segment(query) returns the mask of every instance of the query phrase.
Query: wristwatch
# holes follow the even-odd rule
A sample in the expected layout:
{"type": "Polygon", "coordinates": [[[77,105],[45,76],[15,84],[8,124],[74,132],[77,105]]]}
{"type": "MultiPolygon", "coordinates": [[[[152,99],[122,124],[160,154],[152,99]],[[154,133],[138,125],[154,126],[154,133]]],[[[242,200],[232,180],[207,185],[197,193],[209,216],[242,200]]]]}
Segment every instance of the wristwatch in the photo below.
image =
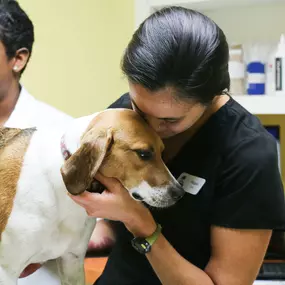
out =
{"type": "Polygon", "coordinates": [[[162,228],[160,224],[157,224],[157,227],[154,233],[150,236],[146,238],[136,237],[131,241],[132,245],[139,253],[144,254],[145,254],[151,251],[151,248],[154,243],[158,238],[160,233],[161,233],[162,228]]]}

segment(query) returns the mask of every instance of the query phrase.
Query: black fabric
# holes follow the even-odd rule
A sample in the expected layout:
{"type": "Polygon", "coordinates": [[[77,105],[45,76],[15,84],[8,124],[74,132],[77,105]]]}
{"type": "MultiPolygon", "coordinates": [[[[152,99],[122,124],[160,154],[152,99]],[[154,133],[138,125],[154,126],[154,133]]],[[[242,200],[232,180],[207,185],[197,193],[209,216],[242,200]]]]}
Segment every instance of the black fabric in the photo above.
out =
{"type": "MultiPolygon", "coordinates": [[[[185,146],[168,166],[173,175],[177,178],[184,172],[206,179],[206,182],[197,195],[188,194],[173,207],[162,210],[151,210],[154,217],[162,226],[162,231],[167,239],[181,255],[195,265],[202,269],[207,265],[211,254],[210,239],[210,225],[216,225],[229,228],[246,229],[273,229],[285,227],[285,209],[283,188],[278,167],[278,157],[275,139],[268,133],[257,118],[249,113],[235,101],[231,98],[221,109],[217,111],[185,146]]],[[[105,270],[95,285],[161,285],[145,256],[141,255],[134,250],[130,243],[132,236],[120,222],[114,222],[117,234],[117,240],[113,250],[109,257],[105,270]]],[[[130,109],[130,95],[126,94],[110,106],[114,108],[122,107],[130,109]]]]}
{"type": "Polygon", "coordinates": [[[121,108],[132,109],[131,102],[129,95],[129,93],[126,93],[123,95],[108,107],[109,108],[121,108]]]}

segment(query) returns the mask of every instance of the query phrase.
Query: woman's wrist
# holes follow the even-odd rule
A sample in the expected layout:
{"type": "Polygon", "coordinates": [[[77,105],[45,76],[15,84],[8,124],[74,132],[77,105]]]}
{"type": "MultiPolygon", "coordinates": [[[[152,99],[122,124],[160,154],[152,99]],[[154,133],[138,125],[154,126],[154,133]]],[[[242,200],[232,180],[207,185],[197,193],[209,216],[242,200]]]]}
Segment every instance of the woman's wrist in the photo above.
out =
{"type": "Polygon", "coordinates": [[[125,223],[126,228],[136,237],[142,237],[144,238],[152,235],[155,231],[157,227],[157,224],[153,218],[150,212],[149,213],[148,215],[147,215],[135,217],[135,216],[132,217],[126,222],[125,223]]]}

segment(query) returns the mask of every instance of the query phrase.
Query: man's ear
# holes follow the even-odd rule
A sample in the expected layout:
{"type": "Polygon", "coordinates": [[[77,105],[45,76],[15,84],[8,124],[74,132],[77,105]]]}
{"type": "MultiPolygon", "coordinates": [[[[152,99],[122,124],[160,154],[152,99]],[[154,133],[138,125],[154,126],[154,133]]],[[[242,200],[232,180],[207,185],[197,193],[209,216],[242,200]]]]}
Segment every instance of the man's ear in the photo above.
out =
{"type": "Polygon", "coordinates": [[[22,48],[18,50],[17,50],[15,55],[14,57],[13,70],[15,74],[21,74],[21,73],[25,68],[29,60],[30,54],[29,50],[26,48],[22,48]]]}
{"type": "Polygon", "coordinates": [[[88,188],[89,188],[94,179],[96,173],[100,167],[110,147],[113,140],[112,130],[104,130],[96,133],[91,129],[84,137],[82,143],[80,147],[64,164],[61,168],[61,172],[63,180],[67,189],[70,193],[74,195],[78,195],[84,192],[88,188]]]}

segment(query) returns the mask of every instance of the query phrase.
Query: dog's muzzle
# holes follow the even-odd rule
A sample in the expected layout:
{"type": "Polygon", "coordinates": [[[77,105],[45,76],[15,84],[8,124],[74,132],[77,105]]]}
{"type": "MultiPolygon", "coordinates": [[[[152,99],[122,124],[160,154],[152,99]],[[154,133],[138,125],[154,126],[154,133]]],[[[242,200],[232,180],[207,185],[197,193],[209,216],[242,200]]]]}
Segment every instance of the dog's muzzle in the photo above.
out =
{"type": "Polygon", "coordinates": [[[170,186],[168,190],[170,197],[176,202],[180,200],[184,196],[185,192],[181,185],[178,182],[176,183],[175,184],[170,186]]]}

